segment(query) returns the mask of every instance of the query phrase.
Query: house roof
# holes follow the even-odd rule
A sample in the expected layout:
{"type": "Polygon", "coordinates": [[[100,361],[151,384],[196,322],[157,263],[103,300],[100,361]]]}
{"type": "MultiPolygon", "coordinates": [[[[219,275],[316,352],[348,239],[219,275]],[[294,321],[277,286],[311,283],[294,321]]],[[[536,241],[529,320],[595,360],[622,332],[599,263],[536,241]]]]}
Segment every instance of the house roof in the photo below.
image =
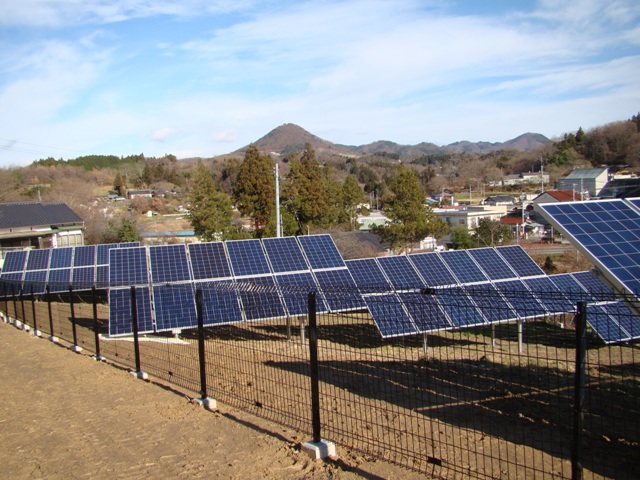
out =
{"type": "Polygon", "coordinates": [[[564,178],[567,179],[578,179],[583,178],[581,179],[595,178],[599,177],[603,173],[608,170],[605,168],[600,168],[582,169],[578,168],[573,170],[564,178]]]}
{"type": "Polygon", "coordinates": [[[500,223],[504,225],[521,225],[523,222],[521,217],[505,216],[500,218],[500,223]]]}
{"type": "Polygon", "coordinates": [[[82,224],[84,220],[63,202],[53,203],[27,202],[13,202],[11,203],[0,203],[0,229],[7,229],[24,227],[55,226],[74,224],[82,224]]]}
{"type": "Polygon", "coordinates": [[[551,196],[559,202],[566,202],[573,201],[579,199],[580,195],[579,193],[572,190],[547,190],[539,195],[533,200],[534,202],[540,197],[547,195],[551,196]]]}

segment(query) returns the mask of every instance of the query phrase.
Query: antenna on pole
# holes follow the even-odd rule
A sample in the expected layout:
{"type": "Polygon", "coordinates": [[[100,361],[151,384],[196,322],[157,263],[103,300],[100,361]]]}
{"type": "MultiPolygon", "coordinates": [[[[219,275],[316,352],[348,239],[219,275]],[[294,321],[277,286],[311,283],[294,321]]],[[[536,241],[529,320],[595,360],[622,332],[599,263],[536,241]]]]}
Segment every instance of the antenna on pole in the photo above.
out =
{"type": "Polygon", "coordinates": [[[276,237],[281,237],[281,227],[280,208],[279,185],[279,167],[277,163],[275,165],[275,191],[276,199],[275,197],[276,205],[276,237]]]}

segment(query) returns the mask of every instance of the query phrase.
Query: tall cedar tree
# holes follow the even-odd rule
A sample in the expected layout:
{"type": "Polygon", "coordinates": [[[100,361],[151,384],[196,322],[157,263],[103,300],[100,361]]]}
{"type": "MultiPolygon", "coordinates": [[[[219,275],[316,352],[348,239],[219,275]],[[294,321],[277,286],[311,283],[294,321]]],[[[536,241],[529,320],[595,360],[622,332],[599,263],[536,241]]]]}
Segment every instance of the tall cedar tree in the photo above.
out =
{"type": "Polygon", "coordinates": [[[196,235],[204,241],[225,240],[231,235],[231,224],[233,217],[232,207],[229,197],[217,189],[214,180],[202,162],[198,161],[195,173],[192,179],[192,185],[187,197],[190,205],[188,217],[196,235]]]}
{"type": "Polygon", "coordinates": [[[240,166],[235,183],[233,185],[233,194],[237,207],[241,214],[252,218],[257,235],[260,236],[270,217],[275,214],[275,181],[273,173],[274,165],[272,159],[266,155],[261,155],[255,145],[250,145],[240,166]]]}
{"type": "Polygon", "coordinates": [[[114,191],[120,196],[124,196],[126,192],[127,187],[126,182],[126,177],[119,172],[117,172],[113,183],[114,191]]]}
{"type": "Polygon", "coordinates": [[[295,159],[290,162],[290,170],[287,176],[286,189],[288,197],[288,207],[298,223],[301,233],[311,224],[321,224],[328,211],[326,184],[326,178],[320,165],[317,161],[313,149],[308,142],[300,159],[295,159]]]}
{"type": "Polygon", "coordinates": [[[343,194],[344,209],[345,209],[351,229],[355,228],[355,223],[357,216],[357,207],[362,202],[363,192],[358,183],[355,176],[350,174],[346,178],[342,188],[343,194]]]}
{"type": "Polygon", "coordinates": [[[390,200],[386,213],[393,221],[382,227],[373,230],[381,235],[383,240],[391,242],[392,248],[404,248],[428,236],[440,237],[448,230],[447,224],[438,218],[429,207],[424,204],[425,196],[418,177],[413,171],[401,165],[396,174],[389,181],[389,186],[394,195],[390,200]]]}

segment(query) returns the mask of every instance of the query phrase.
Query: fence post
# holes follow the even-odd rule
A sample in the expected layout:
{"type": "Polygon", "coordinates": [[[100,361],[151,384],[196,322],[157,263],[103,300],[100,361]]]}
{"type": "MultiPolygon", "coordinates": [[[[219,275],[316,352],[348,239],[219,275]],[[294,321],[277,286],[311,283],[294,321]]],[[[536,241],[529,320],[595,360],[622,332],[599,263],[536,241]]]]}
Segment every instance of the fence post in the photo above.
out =
{"type": "Polygon", "coordinates": [[[73,352],[79,353],[82,351],[82,347],[78,346],[77,335],[76,323],[75,312],[75,308],[73,296],[73,289],[72,285],[69,285],[69,297],[71,318],[73,339],[73,344],[70,348],[73,352]]]}
{"type": "Polygon", "coordinates": [[[37,325],[37,316],[35,302],[35,295],[33,289],[33,285],[31,285],[31,299],[32,305],[33,327],[33,335],[39,337],[41,336],[41,332],[38,330],[37,325]]]}
{"type": "Polygon", "coordinates": [[[25,331],[29,331],[30,327],[27,322],[26,318],[25,307],[24,296],[24,292],[23,288],[21,288],[19,298],[20,298],[22,317],[22,329],[25,331]]]}
{"type": "Polygon", "coordinates": [[[583,301],[577,303],[577,312],[574,323],[576,334],[576,350],[574,396],[573,436],[571,462],[572,468],[572,480],[581,480],[583,477],[583,447],[582,443],[583,425],[583,411],[586,388],[586,359],[587,341],[586,332],[587,310],[587,303],[583,301]]]}
{"type": "Polygon", "coordinates": [[[140,379],[146,380],[148,377],[146,373],[141,370],[140,351],[139,347],[138,324],[137,305],[136,290],[135,286],[131,286],[131,310],[132,326],[134,342],[135,368],[135,372],[130,372],[134,375],[140,379]]]}
{"type": "Polygon", "coordinates": [[[310,368],[311,392],[312,414],[312,424],[313,436],[312,441],[304,443],[302,447],[313,459],[320,459],[335,455],[335,444],[327,440],[322,440],[321,435],[320,402],[319,395],[319,376],[318,353],[317,323],[316,318],[316,293],[312,291],[308,295],[308,309],[309,323],[308,330],[309,346],[310,368]]]}
{"type": "Polygon", "coordinates": [[[100,347],[100,343],[98,327],[97,299],[97,291],[95,285],[92,287],[93,321],[93,325],[95,345],[95,354],[92,358],[98,361],[104,361],[105,359],[101,354],[100,347]]]}
{"type": "Polygon", "coordinates": [[[202,405],[208,410],[217,410],[217,404],[216,400],[209,397],[207,391],[206,368],[205,342],[204,335],[203,308],[203,302],[202,289],[197,287],[195,294],[196,308],[197,312],[198,336],[198,349],[199,359],[200,377],[201,391],[200,389],[201,398],[192,400],[194,403],[202,405]]]}
{"type": "Polygon", "coordinates": [[[15,284],[11,283],[11,291],[13,307],[14,319],[14,325],[17,329],[22,327],[22,322],[18,319],[17,296],[16,291],[15,284]]]}
{"type": "Polygon", "coordinates": [[[46,287],[46,293],[48,308],[48,315],[49,319],[50,333],[49,340],[52,342],[57,343],[59,339],[55,336],[54,332],[53,321],[52,307],[50,287],[48,284],[46,287]]]}

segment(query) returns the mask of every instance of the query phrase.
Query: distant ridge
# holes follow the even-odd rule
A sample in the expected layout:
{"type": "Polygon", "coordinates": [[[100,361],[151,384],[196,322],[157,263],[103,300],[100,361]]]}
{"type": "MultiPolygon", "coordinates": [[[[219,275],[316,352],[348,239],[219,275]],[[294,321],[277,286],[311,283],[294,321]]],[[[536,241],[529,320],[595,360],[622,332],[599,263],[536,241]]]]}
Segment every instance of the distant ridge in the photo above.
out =
{"type": "MultiPolygon", "coordinates": [[[[371,155],[383,153],[399,155],[401,158],[414,157],[426,154],[442,153],[459,153],[466,152],[483,154],[499,150],[514,150],[526,152],[534,150],[551,141],[543,135],[534,133],[526,133],[505,142],[478,142],[460,141],[444,146],[439,146],[432,143],[424,142],[414,145],[403,145],[390,141],[381,140],[366,145],[354,146],[335,144],[310,133],[298,125],[287,123],[274,129],[253,143],[263,152],[285,156],[302,151],[306,143],[310,144],[318,155],[329,154],[344,156],[356,156],[371,155]]],[[[248,145],[232,153],[237,154],[244,154],[248,145]]]]}

